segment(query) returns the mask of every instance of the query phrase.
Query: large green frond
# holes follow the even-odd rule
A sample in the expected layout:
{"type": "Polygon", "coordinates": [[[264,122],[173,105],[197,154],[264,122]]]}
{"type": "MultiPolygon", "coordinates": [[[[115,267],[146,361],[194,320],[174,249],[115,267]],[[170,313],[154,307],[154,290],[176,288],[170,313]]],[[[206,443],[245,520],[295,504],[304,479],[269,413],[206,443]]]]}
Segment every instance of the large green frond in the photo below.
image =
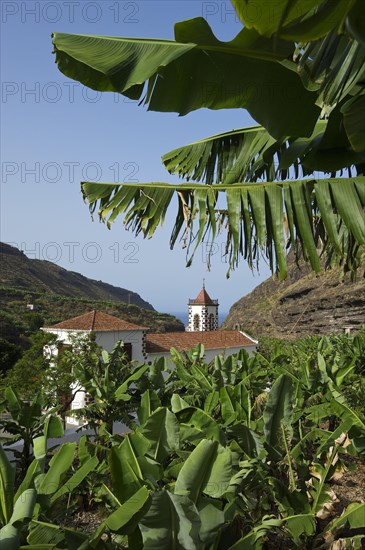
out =
{"type": "Polygon", "coordinates": [[[191,183],[172,185],[160,183],[129,185],[83,183],[83,192],[92,212],[98,207],[100,218],[109,225],[122,213],[127,228],[150,238],[163,222],[173,196],[177,198],[177,212],[170,242],[172,248],[180,237],[187,250],[189,265],[200,242],[213,241],[219,232],[226,232],[226,252],[231,270],[243,256],[252,268],[264,255],[273,270],[286,277],[286,250],[291,247],[308,259],[316,272],[321,269],[320,254],[327,254],[328,262],[342,262],[346,268],[355,269],[365,242],[364,212],[365,196],[364,177],[352,177],[352,167],[361,175],[365,168],[364,124],[365,33],[357,23],[363,0],[278,0],[272,10],[268,8],[267,0],[232,0],[237,12],[245,26],[233,40],[225,43],[217,39],[203,17],[175,24],[175,41],[61,34],[56,33],[53,38],[58,67],[66,75],[96,90],[117,92],[144,103],[152,110],[185,114],[203,107],[212,109],[245,108],[261,126],[228,132],[174,150],[162,158],[168,170],[190,181],[203,182],[208,186],[191,183]],[[317,171],[327,173],[332,177],[318,180],[315,175],[317,171]],[[349,178],[333,179],[347,169],[349,178]]]}
{"type": "Polygon", "coordinates": [[[166,169],[173,174],[177,174],[187,180],[199,181],[207,184],[218,183],[230,183],[244,181],[255,181],[264,176],[268,180],[275,179],[273,167],[274,154],[280,147],[281,142],[277,142],[264,128],[259,126],[240,129],[212,136],[173,150],[162,157],[166,169]],[[265,162],[264,157],[266,151],[270,157],[269,162],[265,162]],[[269,151],[272,146],[273,151],[269,151]]]}
{"type": "Polygon", "coordinates": [[[285,30],[285,25],[301,18],[302,15],[319,5],[324,0],[305,0],[299,3],[297,0],[277,0],[272,6],[263,0],[231,0],[243,24],[249,28],[254,28],[263,35],[267,36],[271,36],[282,26],[285,30]]]}
{"type": "MultiPolygon", "coordinates": [[[[363,106],[361,97],[364,92],[365,62],[365,32],[363,22],[363,12],[364,6],[362,0],[279,0],[270,7],[265,0],[232,0],[233,5],[245,26],[268,38],[275,37],[277,43],[282,39],[290,41],[297,45],[293,58],[304,86],[318,95],[316,103],[322,109],[322,115],[329,115],[336,106],[346,99],[349,103],[346,109],[345,128],[352,147],[356,151],[364,151],[364,143],[363,106]]],[[[287,63],[284,59],[283,64],[287,63]]]]}
{"type": "Polygon", "coordinates": [[[363,82],[365,74],[365,45],[352,41],[345,36],[337,33],[335,29],[319,41],[299,44],[295,55],[298,66],[298,70],[304,84],[308,89],[316,91],[318,95],[317,104],[321,108],[323,113],[328,114],[345,98],[357,95],[363,91],[363,82]]]}
{"type": "Polygon", "coordinates": [[[180,236],[187,249],[187,265],[191,263],[197,247],[203,242],[212,243],[219,231],[225,232],[227,259],[229,263],[229,270],[237,266],[241,258],[247,260],[251,268],[258,265],[260,257],[267,258],[273,272],[277,271],[282,279],[286,277],[286,252],[290,244],[297,253],[300,248],[305,259],[309,260],[313,269],[318,272],[321,268],[320,255],[325,252],[332,263],[343,263],[348,269],[356,268],[357,262],[365,244],[365,177],[300,180],[281,182],[254,182],[225,185],[220,184],[207,186],[192,183],[177,185],[162,183],[130,184],[82,183],[82,191],[92,213],[97,209],[100,219],[109,225],[120,215],[124,215],[124,224],[137,235],[141,233],[146,237],[152,237],[157,227],[163,223],[168,208],[174,195],[178,201],[178,208],[170,243],[172,249],[180,236]]]}
{"type": "Polygon", "coordinates": [[[178,112],[181,116],[203,107],[212,109],[233,108],[243,108],[248,110],[252,117],[278,139],[290,135],[309,136],[319,115],[319,108],[315,105],[316,95],[304,88],[295,70],[295,65],[291,60],[295,47],[287,41],[279,41],[274,49],[274,40],[260,36],[255,30],[244,29],[230,42],[222,42],[216,38],[207,22],[201,17],[175,24],[175,41],[96,36],[55,33],[53,39],[56,62],[61,72],[91,88],[102,91],[114,91],[146,103],[150,110],[165,112],[178,112]],[[290,66],[283,66],[283,60],[290,66]]]}
{"type": "Polygon", "coordinates": [[[333,174],[350,166],[365,163],[365,152],[352,151],[341,121],[341,113],[339,108],[333,112],[328,120],[319,120],[309,138],[296,138],[276,140],[262,127],[258,126],[239,129],[212,136],[178,148],[164,155],[162,159],[168,171],[190,181],[199,181],[207,184],[218,183],[225,184],[263,180],[270,181],[288,179],[290,173],[297,177],[310,175],[318,171],[329,172],[333,174]]]}

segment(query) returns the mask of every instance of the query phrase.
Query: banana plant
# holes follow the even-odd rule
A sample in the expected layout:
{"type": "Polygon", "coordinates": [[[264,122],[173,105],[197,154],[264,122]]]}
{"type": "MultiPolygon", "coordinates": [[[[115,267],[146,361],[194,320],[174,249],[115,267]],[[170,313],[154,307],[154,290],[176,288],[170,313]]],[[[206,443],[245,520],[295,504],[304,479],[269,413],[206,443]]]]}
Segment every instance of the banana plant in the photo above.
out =
{"type": "Polygon", "coordinates": [[[180,352],[173,348],[170,350],[172,363],[174,367],[169,379],[171,389],[175,393],[180,392],[185,395],[185,399],[189,401],[192,405],[200,406],[207,394],[213,390],[214,386],[214,381],[211,376],[209,366],[204,360],[204,344],[199,344],[187,352],[180,352]]]}
{"type": "Polygon", "coordinates": [[[103,439],[110,437],[113,433],[113,425],[115,421],[122,421],[128,425],[133,424],[134,420],[130,413],[134,411],[139,398],[139,391],[134,384],[139,381],[148,369],[148,365],[133,365],[126,359],[122,342],[118,342],[110,353],[105,350],[96,350],[92,356],[81,354],[75,359],[74,369],[74,375],[93,400],[87,407],[73,411],[72,414],[85,418],[89,426],[93,428],[96,434],[103,439]]]}
{"type": "Polygon", "coordinates": [[[60,429],[58,419],[52,414],[58,410],[56,408],[43,412],[44,401],[41,395],[36,396],[32,401],[23,400],[12,387],[7,387],[4,392],[4,398],[1,405],[3,411],[10,414],[10,418],[4,417],[0,422],[1,427],[12,437],[7,440],[5,444],[7,446],[19,442],[21,449],[13,448],[12,453],[19,463],[22,476],[28,467],[32,459],[32,448],[33,440],[44,431],[53,433],[49,433],[49,437],[59,437],[60,429]]]}
{"type": "MultiPolygon", "coordinates": [[[[234,470],[232,450],[215,441],[202,438],[191,453],[181,453],[176,438],[174,428],[169,428],[170,434],[164,445],[165,449],[161,455],[157,452],[154,438],[150,436],[152,427],[147,424],[146,429],[127,435],[124,441],[117,447],[112,448],[110,454],[110,464],[115,506],[123,506],[143,489],[148,490],[150,495],[149,504],[136,526],[136,515],[133,522],[134,531],[131,533],[131,525],[119,532],[129,535],[129,548],[137,548],[136,540],[143,542],[143,548],[207,548],[219,538],[223,527],[226,522],[222,502],[229,487],[234,470]]],[[[157,436],[157,425],[155,431],[157,436]]]]}
{"type": "MultiPolygon", "coordinates": [[[[32,442],[34,453],[34,457],[20,483],[16,485],[15,474],[15,466],[11,463],[0,445],[0,545],[11,550],[17,550],[27,539],[29,543],[28,547],[38,548],[34,541],[40,544],[40,540],[44,542],[51,529],[58,529],[58,536],[64,541],[66,535],[61,529],[44,522],[39,522],[39,518],[48,517],[59,514],[59,503],[72,493],[98,465],[98,460],[96,456],[91,456],[77,467],[73,467],[75,457],[76,443],[64,443],[53,455],[47,465],[47,438],[62,437],[63,433],[63,423],[59,417],[49,416],[44,425],[43,434],[36,437],[32,442]]],[[[82,539],[82,534],[78,535],[68,531],[69,535],[75,536],[77,540],[82,539]]],[[[70,546],[70,548],[78,548],[78,546],[70,546]]]]}
{"type": "Polygon", "coordinates": [[[0,529],[0,545],[8,550],[18,550],[21,542],[22,531],[32,518],[36,504],[37,494],[35,489],[29,489],[24,491],[14,503],[12,513],[6,524],[0,529]]]}

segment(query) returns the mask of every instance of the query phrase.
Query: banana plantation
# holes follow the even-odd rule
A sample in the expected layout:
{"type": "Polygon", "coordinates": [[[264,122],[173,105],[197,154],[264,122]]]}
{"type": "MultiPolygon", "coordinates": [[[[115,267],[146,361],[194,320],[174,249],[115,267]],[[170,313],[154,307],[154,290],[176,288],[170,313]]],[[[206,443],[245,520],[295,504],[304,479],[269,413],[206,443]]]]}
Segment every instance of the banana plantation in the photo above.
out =
{"type": "Polygon", "coordinates": [[[171,363],[161,358],[151,366],[130,364],[125,360],[119,345],[109,354],[100,350],[97,362],[90,368],[90,355],[78,360],[78,377],[85,373],[83,382],[92,399],[88,408],[79,411],[93,431],[72,443],[62,443],[63,424],[55,408],[42,415],[42,395],[25,402],[11,387],[5,390],[2,407],[9,415],[3,426],[15,442],[21,438],[28,443],[10,459],[5,446],[0,447],[0,547],[6,549],[140,549],[229,550],[271,548],[319,549],[324,548],[363,548],[365,536],[365,503],[363,499],[345,503],[339,500],[336,492],[342,476],[352,471],[354,481],[364,467],[365,439],[365,381],[364,377],[365,337],[362,330],[357,337],[343,336],[308,339],[291,344],[267,339],[252,358],[244,351],[226,358],[218,355],[210,365],[204,361],[204,349],[201,345],[184,355],[171,349],[171,363]],[[82,509],[98,511],[98,522],[93,530],[71,528],[73,517],[82,509]],[[124,433],[113,433],[110,419],[123,421],[130,428],[124,433]],[[121,373],[118,380],[113,375],[116,369],[121,373]]]}

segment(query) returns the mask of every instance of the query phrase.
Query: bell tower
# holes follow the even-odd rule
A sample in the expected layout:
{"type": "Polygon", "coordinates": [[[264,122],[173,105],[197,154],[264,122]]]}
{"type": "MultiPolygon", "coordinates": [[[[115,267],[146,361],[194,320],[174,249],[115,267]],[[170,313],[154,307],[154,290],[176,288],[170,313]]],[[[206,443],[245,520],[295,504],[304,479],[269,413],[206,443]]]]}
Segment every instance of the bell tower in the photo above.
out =
{"type": "Polygon", "coordinates": [[[212,331],[218,329],[218,300],[212,300],[205,289],[205,283],[203,279],[203,288],[195,299],[189,299],[188,308],[189,317],[188,326],[186,330],[191,332],[204,331],[212,331]]]}

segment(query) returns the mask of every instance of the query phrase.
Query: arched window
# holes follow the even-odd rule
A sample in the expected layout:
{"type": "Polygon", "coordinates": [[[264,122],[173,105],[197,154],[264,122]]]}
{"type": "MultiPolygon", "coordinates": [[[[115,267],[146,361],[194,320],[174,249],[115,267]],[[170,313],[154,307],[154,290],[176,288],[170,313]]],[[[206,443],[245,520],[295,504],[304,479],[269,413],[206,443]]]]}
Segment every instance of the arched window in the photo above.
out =
{"type": "Polygon", "coordinates": [[[209,330],[214,330],[215,328],[215,316],[212,312],[209,316],[209,330]]]}
{"type": "Polygon", "coordinates": [[[194,317],[193,322],[193,326],[195,331],[199,331],[200,325],[200,318],[199,314],[195,314],[194,317]]]}

